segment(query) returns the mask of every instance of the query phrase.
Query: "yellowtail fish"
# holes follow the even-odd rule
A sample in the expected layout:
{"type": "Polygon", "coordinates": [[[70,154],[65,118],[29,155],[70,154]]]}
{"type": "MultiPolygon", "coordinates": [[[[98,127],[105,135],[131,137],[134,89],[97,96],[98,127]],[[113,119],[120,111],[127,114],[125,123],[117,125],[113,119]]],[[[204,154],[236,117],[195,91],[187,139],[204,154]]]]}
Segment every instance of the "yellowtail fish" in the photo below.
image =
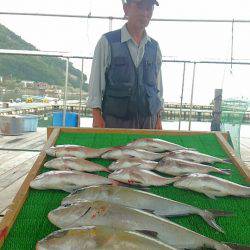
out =
{"type": "Polygon", "coordinates": [[[182,177],[174,183],[174,186],[178,188],[187,189],[202,193],[211,198],[227,196],[248,197],[250,197],[250,187],[245,186],[237,184],[221,178],[205,174],[201,174],[197,173],[198,174],[192,174],[185,176],[182,177]]]}
{"type": "Polygon", "coordinates": [[[101,158],[106,159],[118,160],[119,159],[130,158],[134,157],[146,160],[150,160],[153,161],[161,159],[164,155],[164,154],[152,152],[140,149],[133,149],[125,147],[117,147],[106,152],[101,155],[101,158]]]}
{"type": "Polygon", "coordinates": [[[136,167],[148,170],[152,170],[157,166],[158,162],[146,160],[141,159],[137,158],[124,158],[126,159],[121,159],[116,161],[116,162],[111,163],[108,168],[111,170],[115,170],[125,168],[132,167],[136,167]]]}
{"type": "Polygon", "coordinates": [[[228,250],[232,248],[224,244],[199,234],[170,221],[136,209],[102,201],[90,202],[81,202],[74,204],[69,204],[60,207],[50,212],[48,215],[49,220],[55,225],[60,228],[65,228],[82,226],[86,225],[91,226],[99,226],[99,225],[112,227],[124,230],[144,232],[151,232],[161,241],[178,249],[200,249],[205,247],[220,250],[228,250]]]}
{"type": "Polygon", "coordinates": [[[96,158],[100,157],[103,153],[111,149],[106,148],[98,149],[97,149],[76,145],[56,145],[58,146],[53,146],[46,150],[46,152],[49,156],[58,157],[68,157],[87,158],[96,158]]]}
{"type": "Polygon", "coordinates": [[[95,185],[108,184],[113,184],[112,180],[109,179],[101,176],[88,173],[77,172],[71,171],[51,171],[38,175],[35,179],[31,181],[30,186],[32,188],[40,190],[52,189],[56,189],[63,190],[67,192],[71,192],[82,187],[95,185]]]}
{"type": "Polygon", "coordinates": [[[179,159],[195,162],[200,163],[212,163],[217,162],[224,163],[228,163],[228,161],[226,161],[217,157],[212,156],[198,152],[199,151],[189,150],[177,150],[179,151],[166,152],[165,155],[167,157],[179,159]]]}
{"type": "Polygon", "coordinates": [[[110,172],[109,170],[101,165],[95,163],[84,159],[83,158],[69,157],[58,157],[60,158],[55,158],[49,161],[44,164],[44,167],[49,168],[60,170],[74,170],[82,172],[93,172],[97,171],[110,172]]]}
{"type": "Polygon", "coordinates": [[[127,144],[127,146],[132,148],[139,149],[143,149],[149,151],[156,152],[175,151],[173,150],[187,149],[187,148],[180,145],[169,142],[161,139],[155,138],[141,138],[127,144]]]}
{"type": "Polygon", "coordinates": [[[132,185],[147,186],[164,186],[169,184],[172,183],[180,178],[180,177],[169,178],[163,177],[148,170],[142,169],[135,167],[129,167],[131,168],[126,168],[117,170],[110,174],[109,174],[108,178],[114,180],[124,183],[132,185]]]}
{"type": "Polygon", "coordinates": [[[133,250],[174,250],[176,249],[157,240],[136,232],[120,230],[118,229],[105,226],[85,226],[83,227],[66,229],[57,231],[52,233],[42,240],[37,243],[36,250],[60,250],[64,249],[79,250],[133,250]]]}
{"type": "Polygon", "coordinates": [[[199,163],[187,161],[185,160],[177,159],[166,157],[162,158],[155,168],[156,171],[167,174],[171,175],[176,176],[187,174],[198,173],[210,173],[212,172],[222,174],[227,174],[227,175],[231,173],[231,169],[221,169],[211,166],[199,163]]]}
{"type": "Polygon", "coordinates": [[[162,217],[184,216],[185,215],[196,214],[200,216],[211,226],[217,230],[223,232],[222,228],[216,224],[215,218],[221,216],[228,216],[233,214],[228,212],[223,211],[211,210],[203,210],[196,207],[173,200],[159,196],[146,192],[126,187],[119,186],[102,186],[98,186],[93,186],[84,188],[77,190],[62,200],[62,205],[74,203],[84,201],[104,201],[113,203],[146,211],[162,217]]]}

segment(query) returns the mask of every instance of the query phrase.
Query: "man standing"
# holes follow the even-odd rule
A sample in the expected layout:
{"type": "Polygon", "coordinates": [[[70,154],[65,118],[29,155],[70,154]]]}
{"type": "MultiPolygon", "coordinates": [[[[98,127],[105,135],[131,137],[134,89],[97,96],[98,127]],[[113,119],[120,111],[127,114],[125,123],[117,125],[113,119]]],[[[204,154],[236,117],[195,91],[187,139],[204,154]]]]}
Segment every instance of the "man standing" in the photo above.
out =
{"type": "Polygon", "coordinates": [[[104,34],[99,41],[96,47],[92,64],[89,89],[89,98],[87,104],[88,107],[92,108],[93,118],[93,127],[105,128],[127,128],[150,129],[162,129],[161,120],[161,111],[163,107],[163,93],[161,71],[161,62],[162,58],[158,43],[147,35],[145,29],[148,25],[152,17],[154,5],[159,5],[156,0],[123,0],[123,8],[128,21],[121,29],[104,34]]]}

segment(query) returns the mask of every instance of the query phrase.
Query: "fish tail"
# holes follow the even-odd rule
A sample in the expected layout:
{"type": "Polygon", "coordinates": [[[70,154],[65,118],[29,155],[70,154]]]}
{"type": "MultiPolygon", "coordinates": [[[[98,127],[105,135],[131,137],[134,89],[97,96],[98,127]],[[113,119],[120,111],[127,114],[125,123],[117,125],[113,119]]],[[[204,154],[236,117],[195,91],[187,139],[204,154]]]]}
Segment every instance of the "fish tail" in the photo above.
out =
{"type": "Polygon", "coordinates": [[[226,159],[222,159],[222,163],[232,163],[232,161],[228,158],[224,158],[226,159]]]}
{"type": "Polygon", "coordinates": [[[209,225],[218,231],[224,233],[224,230],[217,224],[215,219],[218,217],[227,216],[232,216],[232,214],[231,212],[216,210],[205,210],[201,212],[200,215],[209,225]]]}
{"type": "Polygon", "coordinates": [[[224,244],[234,250],[250,250],[250,246],[245,246],[232,243],[226,243],[224,244]]]}
{"type": "Polygon", "coordinates": [[[175,176],[177,177],[167,178],[166,177],[165,184],[166,185],[167,185],[175,182],[180,180],[182,177],[183,176],[175,176]]]}
{"type": "Polygon", "coordinates": [[[231,175],[231,169],[219,169],[218,173],[229,175],[231,175]]]}

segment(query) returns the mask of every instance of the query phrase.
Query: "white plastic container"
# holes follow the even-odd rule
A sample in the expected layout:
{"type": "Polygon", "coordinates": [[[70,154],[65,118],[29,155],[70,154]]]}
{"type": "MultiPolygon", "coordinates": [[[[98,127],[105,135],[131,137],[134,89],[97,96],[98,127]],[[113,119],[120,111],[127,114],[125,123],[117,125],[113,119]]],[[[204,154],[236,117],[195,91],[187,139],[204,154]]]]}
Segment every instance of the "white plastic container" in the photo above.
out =
{"type": "Polygon", "coordinates": [[[24,120],[23,127],[23,132],[36,132],[37,130],[38,120],[38,116],[36,115],[24,115],[26,116],[22,116],[24,120]]]}

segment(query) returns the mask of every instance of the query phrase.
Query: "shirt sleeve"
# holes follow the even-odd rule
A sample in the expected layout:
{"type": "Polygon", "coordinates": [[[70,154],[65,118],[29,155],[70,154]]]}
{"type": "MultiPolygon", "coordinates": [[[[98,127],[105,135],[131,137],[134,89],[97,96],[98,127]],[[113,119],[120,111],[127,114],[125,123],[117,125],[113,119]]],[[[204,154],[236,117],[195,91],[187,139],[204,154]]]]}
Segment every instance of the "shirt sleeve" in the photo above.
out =
{"type": "Polygon", "coordinates": [[[106,84],[105,77],[105,73],[107,68],[110,63],[110,50],[108,42],[105,36],[103,35],[98,42],[95,49],[93,58],[92,63],[91,72],[89,82],[89,96],[87,102],[87,107],[90,108],[100,108],[101,110],[102,104],[102,100],[105,89],[106,84]]]}
{"type": "Polygon", "coordinates": [[[157,53],[157,62],[159,70],[157,78],[157,86],[159,91],[158,94],[159,98],[160,98],[162,110],[164,108],[164,104],[163,91],[162,74],[161,68],[162,62],[162,56],[161,51],[159,46],[158,44],[157,53]]]}

